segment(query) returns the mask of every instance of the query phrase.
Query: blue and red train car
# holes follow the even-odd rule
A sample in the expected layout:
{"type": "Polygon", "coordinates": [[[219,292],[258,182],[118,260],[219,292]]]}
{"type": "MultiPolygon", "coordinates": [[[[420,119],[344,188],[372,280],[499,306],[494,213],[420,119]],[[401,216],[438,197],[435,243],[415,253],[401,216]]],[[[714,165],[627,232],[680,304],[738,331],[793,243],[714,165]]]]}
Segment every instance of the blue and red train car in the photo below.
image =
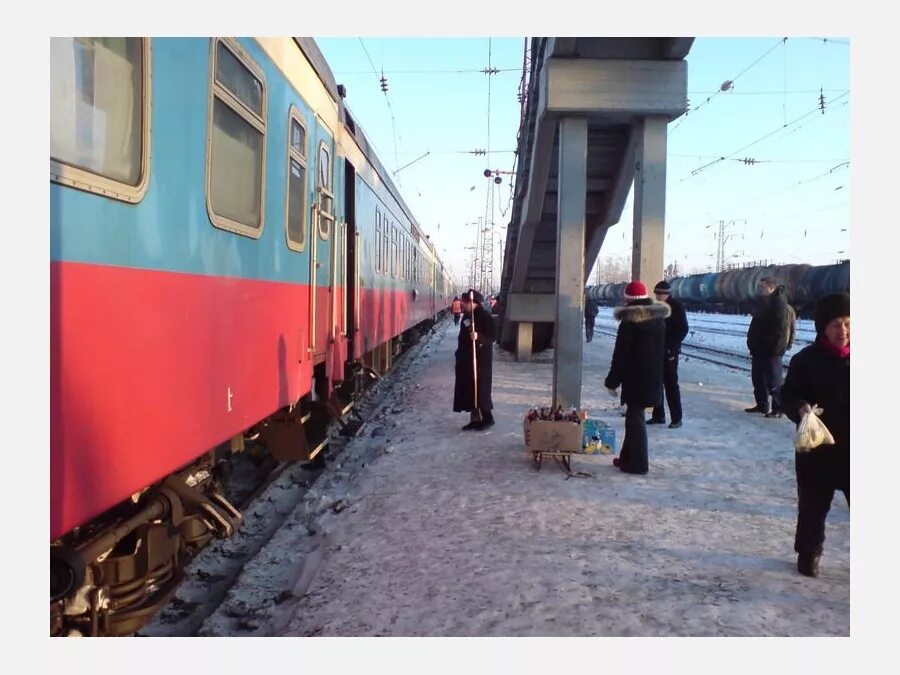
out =
{"type": "Polygon", "coordinates": [[[55,634],[120,634],[132,631],[175,590],[182,561],[194,545],[235,531],[241,516],[219,491],[212,468],[253,430],[287,456],[311,458],[325,446],[327,423],[352,405],[360,363],[376,370],[387,368],[399,342],[447,308],[454,294],[448,273],[349,112],[328,67],[312,39],[55,38],[51,40],[51,523],[51,632],[55,634]]]}

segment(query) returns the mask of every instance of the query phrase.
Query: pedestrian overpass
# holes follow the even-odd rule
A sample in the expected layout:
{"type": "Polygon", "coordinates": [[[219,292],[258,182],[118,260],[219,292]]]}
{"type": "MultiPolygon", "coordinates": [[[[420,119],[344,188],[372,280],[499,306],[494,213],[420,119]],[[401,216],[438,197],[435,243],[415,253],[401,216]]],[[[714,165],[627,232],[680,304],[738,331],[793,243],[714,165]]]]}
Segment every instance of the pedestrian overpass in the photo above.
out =
{"type": "Polygon", "coordinates": [[[582,348],[583,289],[609,229],[619,222],[629,190],[634,183],[632,277],[651,285],[662,277],[665,212],[666,138],[668,123],[685,113],[687,105],[687,64],[685,59],[695,38],[556,38],[532,37],[524,109],[518,137],[518,161],[511,221],[508,227],[501,275],[502,319],[501,346],[514,351],[521,361],[552,345],[554,349],[553,401],[567,408],[580,405],[582,348]]]}

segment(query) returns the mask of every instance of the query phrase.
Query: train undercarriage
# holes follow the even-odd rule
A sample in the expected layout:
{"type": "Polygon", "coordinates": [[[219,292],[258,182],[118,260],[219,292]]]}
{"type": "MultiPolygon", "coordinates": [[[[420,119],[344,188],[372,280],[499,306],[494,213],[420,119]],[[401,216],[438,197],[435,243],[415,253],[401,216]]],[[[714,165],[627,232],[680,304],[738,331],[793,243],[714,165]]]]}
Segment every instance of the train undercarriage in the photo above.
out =
{"type": "Polygon", "coordinates": [[[394,360],[434,325],[430,320],[377,347],[359,361],[346,365],[345,380],[331,390],[323,366],[316,368],[311,392],[291,406],[282,409],[155,484],[140,491],[84,526],[78,527],[50,545],[50,636],[121,636],[133,634],[166,605],[184,578],[186,565],[214,538],[228,538],[240,529],[242,519],[240,510],[226,494],[229,468],[236,455],[249,452],[266,455],[254,461],[284,462],[305,461],[311,469],[323,467],[330,433],[335,430],[344,435],[358,435],[365,424],[355,407],[362,394],[392,366],[394,360]]]}

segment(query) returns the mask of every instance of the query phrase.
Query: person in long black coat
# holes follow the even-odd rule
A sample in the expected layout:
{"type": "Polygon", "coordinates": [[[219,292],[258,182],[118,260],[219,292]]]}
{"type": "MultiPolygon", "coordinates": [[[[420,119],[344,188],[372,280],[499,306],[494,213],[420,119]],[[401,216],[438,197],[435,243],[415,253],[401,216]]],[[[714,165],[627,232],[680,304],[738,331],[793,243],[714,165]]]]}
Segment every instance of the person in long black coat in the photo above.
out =
{"type": "Polygon", "coordinates": [[[671,296],[670,285],[663,279],[654,288],[656,300],[668,304],[671,310],[671,315],[665,319],[665,344],[663,368],[664,394],[654,408],[648,424],[664,424],[666,420],[664,404],[667,400],[671,419],[670,428],[679,428],[682,424],[682,409],[678,376],[678,366],[682,343],[689,331],[685,306],[681,301],[671,296]]]}
{"type": "Polygon", "coordinates": [[[756,402],[754,406],[746,409],[747,413],[761,413],[769,417],[781,417],[780,393],[783,381],[783,356],[788,347],[790,335],[787,325],[788,309],[783,286],[778,286],[773,278],[765,277],[759,281],[760,297],[748,329],[747,346],[752,358],[751,363],[751,378],[756,402]],[[771,395],[771,410],[768,402],[771,395]]]}
{"type": "Polygon", "coordinates": [[[613,394],[621,384],[626,408],[624,438],[620,454],[612,463],[625,473],[647,474],[649,468],[647,438],[645,422],[645,409],[654,406],[659,402],[663,389],[663,366],[665,342],[665,320],[672,312],[668,304],[655,302],[649,298],[644,283],[634,280],[625,287],[626,306],[617,308],[613,315],[619,323],[610,370],[605,380],[605,385],[613,394]]]}
{"type": "Polygon", "coordinates": [[[586,294],[584,301],[584,314],[585,326],[586,342],[591,342],[594,334],[595,325],[595,321],[599,311],[598,302],[586,294]]]}
{"type": "Polygon", "coordinates": [[[842,490],[849,506],[850,493],[850,298],[847,293],[829,295],[818,302],[815,311],[816,340],[791,358],[781,398],[784,413],[796,423],[815,406],[823,408],[821,420],[834,437],[835,445],[826,444],[802,453],[794,453],[798,493],[798,516],[794,547],[798,555],[798,570],[806,576],[816,576],[825,538],[825,522],[836,490],[842,490]]]}
{"type": "Polygon", "coordinates": [[[462,296],[463,311],[458,340],[458,347],[455,354],[455,383],[453,407],[454,412],[470,412],[470,422],[464,426],[462,430],[481,430],[492,426],[495,422],[492,412],[493,407],[491,394],[492,382],[492,349],[496,334],[493,316],[482,307],[483,295],[472,288],[462,296]],[[473,362],[473,342],[472,338],[473,322],[474,314],[475,356],[477,367],[477,408],[475,394],[473,362]]]}

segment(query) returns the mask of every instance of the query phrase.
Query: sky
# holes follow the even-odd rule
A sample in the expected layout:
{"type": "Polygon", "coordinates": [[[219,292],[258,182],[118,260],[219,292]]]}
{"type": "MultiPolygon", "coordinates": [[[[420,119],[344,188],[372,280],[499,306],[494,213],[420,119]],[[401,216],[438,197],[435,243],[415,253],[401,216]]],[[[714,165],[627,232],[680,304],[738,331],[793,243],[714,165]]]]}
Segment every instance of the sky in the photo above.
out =
{"type": "MultiPolygon", "coordinates": [[[[719,223],[723,220],[727,261],[827,264],[850,256],[850,40],[845,37],[772,37],[697,38],[687,56],[689,113],[669,123],[666,211],[665,265],[676,263],[682,273],[714,267],[719,223]],[[720,87],[729,79],[734,84],[725,92],[720,87]],[[821,112],[820,95],[824,97],[826,111],[821,112]]],[[[372,142],[417,220],[436,242],[440,254],[457,274],[469,268],[474,240],[477,218],[493,220],[497,238],[495,269],[499,278],[500,246],[510,217],[511,176],[503,173],[500,186],[483,176],[484,169],[513,171],[520,114],[519,94],[525,38],[415,38],[348,37],[316,39],[338,82],[348,86],[347,104],[372,142]],[[381,91],[380,77],[387,79],[388,92],[381,91]],[[482,71],[488,67],[500,70],[489,76],[482,71]],[[470,152],[489,148],[490,156],[470,152]]],[[[599,257],[631,255],[632,200],[630,195],[619,223],[608,234],[599,257]]]]}

